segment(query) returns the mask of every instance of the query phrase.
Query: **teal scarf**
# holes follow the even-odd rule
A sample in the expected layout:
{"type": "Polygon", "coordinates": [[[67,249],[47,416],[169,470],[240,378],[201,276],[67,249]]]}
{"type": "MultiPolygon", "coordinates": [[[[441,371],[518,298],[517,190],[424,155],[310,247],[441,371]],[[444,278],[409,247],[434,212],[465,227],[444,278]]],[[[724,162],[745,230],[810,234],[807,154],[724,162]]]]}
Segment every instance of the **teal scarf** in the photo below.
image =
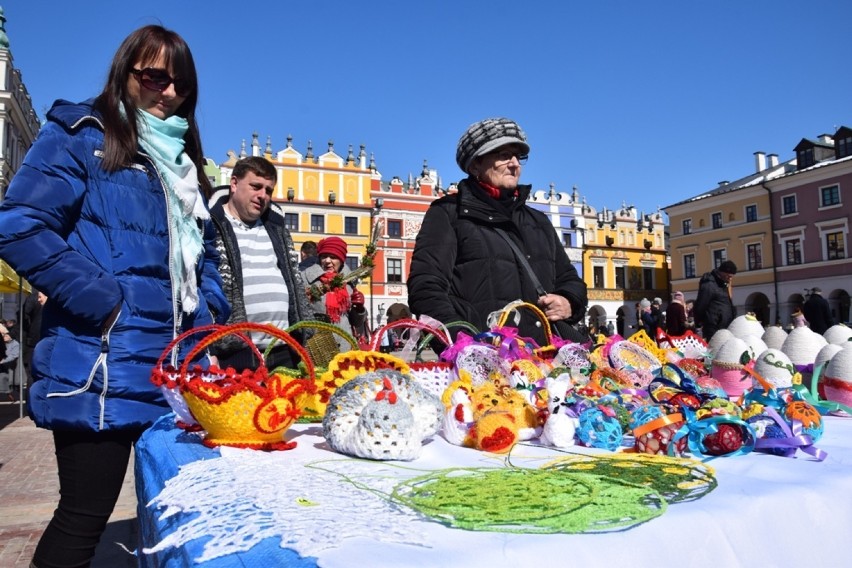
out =
{"type": "Polygon", "coordinates": [[[190,315],[198,307],[198,286],[196,278],[196,265],[203,249],[202,236],[197,219],[205,220],[210,217],[199,190],[196,166],[184,151],[185,142],[183,138],[188,128],[187,119],[173,115],[164,121],[144,111],[138,110],[139,143],[153,161],[163,181],[168,199],[169,228],[175,237],[171,241],[170,269],[176,281],[183,311],[190,315]]]}

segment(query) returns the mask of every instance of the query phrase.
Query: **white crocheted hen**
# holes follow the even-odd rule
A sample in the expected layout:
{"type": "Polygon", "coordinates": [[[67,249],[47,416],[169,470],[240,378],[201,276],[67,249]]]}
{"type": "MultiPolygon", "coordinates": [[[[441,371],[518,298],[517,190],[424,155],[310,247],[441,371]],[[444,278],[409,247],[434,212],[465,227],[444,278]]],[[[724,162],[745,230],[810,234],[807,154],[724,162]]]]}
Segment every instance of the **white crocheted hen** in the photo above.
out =
{"type": "Polygon", "coordinates": [[[408,376],[395,371],[382,370],[358,376],[339,387],[331,397],[323,421],[323,434],[332,449],[343,454],[375,460],[413,460],[420,456],[423,440],[433,436],[439,429],[444,410],[441,400],[421,387],[408,376]]]}

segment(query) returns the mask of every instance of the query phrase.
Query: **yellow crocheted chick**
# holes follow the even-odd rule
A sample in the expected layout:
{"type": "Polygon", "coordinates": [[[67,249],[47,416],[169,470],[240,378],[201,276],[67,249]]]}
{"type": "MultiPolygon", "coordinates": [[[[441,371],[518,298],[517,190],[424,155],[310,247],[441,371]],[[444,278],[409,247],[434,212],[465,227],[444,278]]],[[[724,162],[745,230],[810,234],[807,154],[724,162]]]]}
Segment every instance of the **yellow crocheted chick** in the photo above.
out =
{"type": "Polygon", "coordinates": [[[528,403],[524,395],[518,391],[506,385],[489,382],[474,388],[471,394],[471,403],[474,419],[477,423],[486,414],[493,411],[501,411],[506,412],[513,416],[519,439],[524,440],[532,439],[540,433],[540,427],[538,414],[535,408],[528,403]]]}
{"type": "Polygon", "coordinates": [[[495,453],[508,453],[518,440],[518,427],[514,415],[508,411],[496,410],[489,410],[478,418],[469,433],[475,448],[484,451],[495,453]]]}

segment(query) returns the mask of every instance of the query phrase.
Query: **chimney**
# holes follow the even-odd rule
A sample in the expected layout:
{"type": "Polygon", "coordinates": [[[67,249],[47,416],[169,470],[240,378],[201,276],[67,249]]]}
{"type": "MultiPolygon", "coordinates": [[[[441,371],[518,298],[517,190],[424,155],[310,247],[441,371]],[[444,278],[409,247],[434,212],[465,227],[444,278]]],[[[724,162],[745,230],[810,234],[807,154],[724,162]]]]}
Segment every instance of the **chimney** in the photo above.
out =
{"type": "Polygon", "coordinates": [[[769,167],[773,167],[773,168],[778,166],[778,155],[773,153],[774,154],[770,154],[766,157],[768,157],[769,167]]]}
{"type": "Polygon", "coordinates": [[[761,151],[756,151],[758,152],[754,152],[756,172],[760,172],[766,169],[766,157],[765,153],[761,151]]]}

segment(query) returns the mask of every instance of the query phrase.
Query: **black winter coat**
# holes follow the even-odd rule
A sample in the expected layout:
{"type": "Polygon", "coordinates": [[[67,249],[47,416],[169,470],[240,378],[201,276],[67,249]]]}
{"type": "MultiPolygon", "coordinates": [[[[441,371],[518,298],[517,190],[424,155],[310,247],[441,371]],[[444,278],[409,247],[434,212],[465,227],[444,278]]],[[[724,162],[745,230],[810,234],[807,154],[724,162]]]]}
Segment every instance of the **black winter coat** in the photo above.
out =
{"type": "Polygon", "coordinates": [[[716,331],[727,328],[736,316],[736,310],[731,299],[728,294],[728,284],[718,276],[715,270],[704,274],[700,280],[698,293],[694,306],[694,313],[696,321],[700,322],[702,326],[702,332],[705,339],[709,340],[716,331]]]}
{"type": "MultiPolygon", "coordinates": [[[[518,196],[514,201],[498,202],[488,196],[473,179],[469,178],[460,182],[458,192],[434,201],[426,214],[416,240],[408,281],[409,304],[413,313],[428,315],[444,323],[464,321],[472,324],[482,331],[488,330],[488,315],[519,299],[536,305],[538,294],[524,267],[519,264],[511,248],[494,229],[501,227],[527,256],[527,260],[546,291],[563,296],[571,302],[572,317],[556,326],[561,336],[579,341],[585,339],[568,325],[583,320],[587,301],[586,286],[571,263],[553,226],[544,214],[525,205],[531,186],[518,186],[518,196]]],[[[545,336],[537,317],[530,310],[522,310],[519,334],[545,344],[545,336]]]]}

